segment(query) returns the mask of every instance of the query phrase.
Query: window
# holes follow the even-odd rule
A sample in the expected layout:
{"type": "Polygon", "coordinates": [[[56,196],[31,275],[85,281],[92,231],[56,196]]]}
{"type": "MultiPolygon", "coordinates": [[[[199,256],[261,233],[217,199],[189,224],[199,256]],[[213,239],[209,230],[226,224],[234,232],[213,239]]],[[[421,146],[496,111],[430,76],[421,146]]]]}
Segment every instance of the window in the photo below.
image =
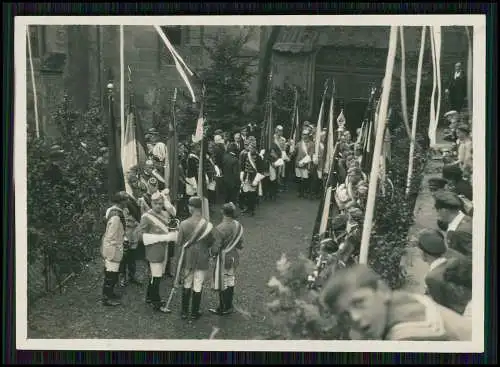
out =
{"type": "MultiPolygon", "coordinates": [[[[175,48],[178,52],[183,43],[183,31],[182,26],[162,26],[161,28],[174,48],[175,48]]],[[[159,67],[161,68],[162,65],[173,65],[174,61],[170,52],[169,52],[160,36],[158,34],[159,50],[159,67]]]]}
{"type": "Polygon", "coordinates": [[[45,28],[46,27],[42,26],[28,25],[30,39],[32,56],[34,58],[39,58],[43,56],[45,52],[45,28]]]}

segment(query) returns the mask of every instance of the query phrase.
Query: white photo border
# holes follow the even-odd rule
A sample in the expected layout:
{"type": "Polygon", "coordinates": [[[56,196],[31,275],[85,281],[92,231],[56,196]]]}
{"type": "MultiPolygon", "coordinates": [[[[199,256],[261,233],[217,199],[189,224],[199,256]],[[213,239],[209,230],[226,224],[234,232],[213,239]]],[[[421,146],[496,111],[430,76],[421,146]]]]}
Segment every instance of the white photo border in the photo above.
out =
{"type": "Polygon", "coordinates": [[[485,249],[486,155],[485,143],[486,127],[486,15],[445,14],[441,15],[351,15],[205,16],[15,16],[14,50],[15,56],[15,103],[14,146],[15,221],[16,311],[16,347],[20,350],[105,350],[124,351],[128,350],[143,351],[250,351],[345,352],[416,352],[439,353],[484,353],[485,273],[484,269],[485,249]],[[158,25],[172,24],[176,25],[249,26],[282,25],[309,26],[313,25],[382,26],[398,25],[405,26],[473,26],[473,111],[474,122],[472,127],[474,172],[473,179],[473,201],[475,205],[473,221],[473,245],[475,253],[473,260],[473,330],[472,341],[450,342],[335,341],[293,340],[287,341],[257,340],[195,340],[177,340],[173,339],[157,340],[107,339],[29,339],[27,319],[27,140],[26,118],[27,114],[26,28],[28,24],[47,25],[158,25]]]}

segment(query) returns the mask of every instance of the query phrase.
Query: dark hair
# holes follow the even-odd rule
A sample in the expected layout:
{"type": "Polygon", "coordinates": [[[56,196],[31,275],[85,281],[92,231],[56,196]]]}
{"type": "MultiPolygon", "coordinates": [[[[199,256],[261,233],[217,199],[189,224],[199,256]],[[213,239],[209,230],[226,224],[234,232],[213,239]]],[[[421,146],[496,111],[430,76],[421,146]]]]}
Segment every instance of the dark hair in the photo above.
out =
{"type": "Polygon", "coordinates": [[[336,311],[336,303],[341,296],[352,289],[369,288],[374,290],[378,289],[379,283],[381,279],[379,275],[366,265],[357,264],[349,267],[336,270],[329,278],[322,291],[321,298],[322,303],[334,311],[336,311]]]}
{"type": "Polygon", "coordinates": [[[223,215],[231,218],[235,218],[236,214],[236,211],[234,205],[230,205],[227,204],[223,205],[222,210],[223,215]]]}
{"type": "Polygon", "coordinates": [[[127,203],[129,199],[129,195],[124,191],[122,191],[115,193],[111,198],[111,202],[114,204],[122,204],[127,203]]]}
{"type": "Polygon", "coordinates": [[[448,261],[448,264],[443,275],[445,281],[459,285],[467,288],[472,290],[472,260],[465,258],[453,258],[448,261]]]}

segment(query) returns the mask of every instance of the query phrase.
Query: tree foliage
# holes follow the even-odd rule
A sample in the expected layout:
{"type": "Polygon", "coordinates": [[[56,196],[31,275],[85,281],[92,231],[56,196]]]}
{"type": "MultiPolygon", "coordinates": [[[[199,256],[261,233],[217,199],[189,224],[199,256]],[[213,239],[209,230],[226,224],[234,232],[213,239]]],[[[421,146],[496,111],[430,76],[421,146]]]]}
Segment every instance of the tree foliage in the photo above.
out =
{"type": "Polygon", "coordinates": [[[242,53],[245,45],[248,41],[249,34],[242,33],[235,35],[221,32],[215,40],[215,44],[205,48],[211,61],[210,66],[201,72],[201,74],[206,86],[206,96],[204,109],[207,116],[207,122],[212,126],[227,131],[231,130],[234,126],[242,125],[241,120],[244,114],[243,107],[248,96],[249,86],[253,73],[251,70],[251,65],[254,61],[254,57],[242,57],[242,53]]]}
{"type": "Polygon", "coordinates": [[[101,113],[98,107],[92,107],[85,113],[74,113],[69,108],[69,101],[66,97],[51,117],[61,133],[62,138],[55,142],[37,138],[28,133],[27,150],[27,208],[28,230],[28,260],[31,264],[42,256],[48,257],[54,274],[59,277],[79,269],[81,265],[93,259],[99,246],[99,240],[104,228],[103,214],[107,203],[106,176],[107,163],[106,130],[101,120],[101,113]],[[57,160],[52,153],[54,142],[65,151],[57,160]]]}

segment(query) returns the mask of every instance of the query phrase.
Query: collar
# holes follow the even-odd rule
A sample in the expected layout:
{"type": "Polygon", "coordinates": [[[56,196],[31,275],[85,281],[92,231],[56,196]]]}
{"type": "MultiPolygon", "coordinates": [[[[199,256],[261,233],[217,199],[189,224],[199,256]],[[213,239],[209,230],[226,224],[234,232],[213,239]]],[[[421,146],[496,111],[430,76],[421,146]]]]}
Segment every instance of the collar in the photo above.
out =
{"type": "Polygon", "coordinates": [[[433,261],[429,266],[429,272],[435,269],[439,266],[445,263],[448,260],[444,257],[440,257],[433,261]]]}
{"type": "Polygon", "coordinates": [[[462,211],[460,211],[453,220],[449,223],[447,232],[448,231],[455,231],[458,227],[462,221],[464,219],[465,215],[462,211]]]}

